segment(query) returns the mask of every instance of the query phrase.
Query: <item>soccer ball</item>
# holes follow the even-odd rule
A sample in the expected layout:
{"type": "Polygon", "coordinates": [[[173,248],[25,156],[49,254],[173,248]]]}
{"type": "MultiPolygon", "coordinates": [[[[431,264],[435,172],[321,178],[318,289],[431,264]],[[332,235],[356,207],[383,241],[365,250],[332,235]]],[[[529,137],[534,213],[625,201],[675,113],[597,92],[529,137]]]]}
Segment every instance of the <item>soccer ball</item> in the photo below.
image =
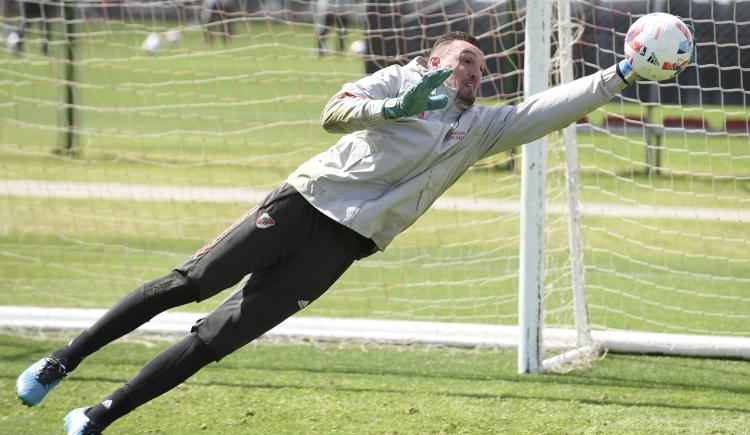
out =
{"type": "Polygon", "coordinates": [[[649,80],[666,80],[675,76],[685,69],[693,54],[694,42],[692,34],[687,25],[677,17],[666,13],[652,13],[642,17],[633,23],[627,33],[624,46],[624,52],[634,71],[642,77],[649,80]]]}
{"type": "Polygon", "coordinates": [[[162,45],[162,41],[161,36],[157,33],[151,32],[146,38],[142,44],[141,47],[143,51],[150,55],[154,55],[160,49],[162,45]]]}
{"type": "Polygon", "coordinates": [[[365,41],[361,40],[354,40],[350,46],[350,51],[355,54],[362,55],[366,54],[367,50],[367,46],[365,41]]]}
{"type": "Polygon", "coordinates": [[[165,38],[168,43],[172,45],[178,45],[181,41],[181,34],[180,30],[176,29],[173,29],[166,32],[165,33],[165,38]]]}
{"type": "Polygon", "coordinates": [[[19,46],[21,41],[19,34],[15,32],[11,32],[7,37],[6,42],[8,47],[12,52],[16,52],[19,50],[19,46]]]}

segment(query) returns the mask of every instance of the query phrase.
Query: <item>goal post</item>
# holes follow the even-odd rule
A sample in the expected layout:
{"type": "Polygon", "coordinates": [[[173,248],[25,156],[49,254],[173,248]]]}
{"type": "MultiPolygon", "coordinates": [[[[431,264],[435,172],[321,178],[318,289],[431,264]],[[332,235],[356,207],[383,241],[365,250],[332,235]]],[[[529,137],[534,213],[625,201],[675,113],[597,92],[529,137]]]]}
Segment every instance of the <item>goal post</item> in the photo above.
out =
{"type": "MultiPolygon", "coordinates": [[[[565,181],[568,209],[567,213],[573,319],[575,339],[563,353],[544,359],[544,316],[545,184],[547,173],[546,161],[548,141],[546,137],[524,146],[521,191],[521,233],[519,292],[519,326],[518,373],[538,373],[576,365],[577,361],[588,361],[599,352],[591,337],[584,281],[583,253],[580,227],[581,221],[578,157],[575,140],[575,125],[564,127],[562,134],[562,144],[565,156],[565,181]]],[[[551,2],[541,1],[528,1],[525,26],[525,42],[524,95],[528,97],[546,89],[550,74],[550,43],[553,21],[551,2]]],[[[569,0],[558,0],[556,28],[558,40],[557,55],[559,83],[567,83],[573,80],[572,50],[573,40],[569,0]]]]}
{"type": "MultiPolygon", "coordinates": [[[[4,16],[0,49],[0,327],[13,331],[82,327],[134,288],[169,271],[258,202],[302,162],[327,149],[339,139],[319,128],[320,107],[342,86],[376,69],[426,54],[440,33],[460,29],[477,35],[487,61],[477,104],[517,104],[532,92],[602,70],[620,60],[626,28],[658,3],[642,1],[494,1],[479,0],[328,2],[339,9],[320,12],[308,1],[244,1],[218,15],[220,22],[203,23],[202,1],[106,2],[91,0],[78,4],[73,19],[61,12],[52,17],[48,55],[43,53],[39,19],[30,20],[21,39],[21,16],[12,10],[4,16]],[[75,154],[53,152],[68,131],[75,132],[75,154]],[[548,18],[544,25],[526,23],[534,16],[548,18]],[[68,123],[65,109],[76,111],[68,123]]],[[[750,358],[750,265],[747,227],[750,222],[750,91],[748,1],[666,1],[657,4],[696,28],[696,59],[676,80],[636,83],[576,124],[547,136],[545,146],[526,145],[521,156],[502,154],[480,161],[385,251],[358,262],[321,298],[270,335],[312,338],[519,348],[519,372],[534,372],[591,358],[597,348],[622,352],[750,358]],[[535,180],[526,180],[534,157],[535,180]],[[521,233],[532,235],[536,242],[521,241],[521,233]],[[522,208],[521,197],[534,203],[522,208]]],[[[148,330],[186,331],[192,321],[222,302],[221,297],[181,308],[149,323],[148,330]]]]}
{"type": "MultiPolygon", "coordinates": [[[[568,225],[571,264],[572,286],[577,346],[591,346],[592,342],[585,288],[585,272],[583,256],[583,242],[581,234],[580,172],[578,155],[575,137],[575,125],[569,125],[563,129],[563,138],[565,153],[565,183],[567,188],[569,212],[568,225]]],[[[574,80],[572,59],[573,37],[573,27],[571,22],[570,5],[570,0],[558,0],[558,20],[560,79],[560,83],[567,83],[574,80]]]]}
{"type": "MultiPolygon", "coordinates": [[[[581,213],[579,163],[576,141],[575,125],[569,125],[562,130],[562,137],[565,159],[565,181],[568,209],[568,231],[572,297],[574,325],[576,333],[575,346],[565,352],[544,360],[542,366],[542,370],[551,371],[566,367],[576,367],[580,361],[588,361],[599,354],[602,343],[595,344],[591,334],[585,285],[585,271],[583,253],[583,244],[581,228],[581,213]]],[[[561,84],[568,83],[574,80],[572,59],[573,37],[569,0],[557,0],[557,24],[559,75],[561,84]]]]}
{"type": "MultiPolygon", "coordinates": [[[[545,186],[546,172],[547,138],[543,137],[523,146],[522,157],[521,186],[519,293],[519,328],[518,373],[538,373],[542,371],[544,310],[543,296],[545,272],[544,267],[545,186]]],[[[551,7],[550,1],[540,0],[528,0],[526,10],[525,33],[524,96],[528,97],[543,91],[548,88],[549,74],[551,7]]]]}

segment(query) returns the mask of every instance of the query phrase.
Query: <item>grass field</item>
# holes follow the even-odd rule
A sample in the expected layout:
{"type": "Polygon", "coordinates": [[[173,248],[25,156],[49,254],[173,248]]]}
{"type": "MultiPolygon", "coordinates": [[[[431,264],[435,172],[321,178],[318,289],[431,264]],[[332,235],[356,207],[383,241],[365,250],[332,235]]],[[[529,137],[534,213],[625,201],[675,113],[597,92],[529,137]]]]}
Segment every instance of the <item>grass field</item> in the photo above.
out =
{"type": "MultiPolygon", "coordinates": [[[[238,187],[269,191],[300,163],[334,143],[338,137],[323,132],[317,121],[322,104],[345,83],[363,75],[363,61],[353,55],[315,57],[310,26],[247,22],[229,48],[202,46],[200,32],[184,31],[182,44],[151,57],[138,49],[151,27],[129,24],[84,24],[77,48],[78,155],[73,159],[51,152],[62,143],[62,47],[54,44],[52,58],[40,57],[33,42],[21,58],[0,51],[0,180],[34,180],[159,186],[238,187]]],[[[516,376],[515,353],[420,348],[344,347],[265,343],[248,347],[112,427],[114,433],[507,433],[750,433],[748,364],[743,362],[608,355],[589,371],[566,375],[516,376]]],[[[0,304],[95,308],[109,306],[131,289],[177,265],[254,204],[237,203],[47,198],[0,195],[0,304]]],[[[583,226],[589,311],[595,328],[750,336],[750,242],[747,221],[584,216],[583,226]]],[[[323,298],[303,311],[302,315],[362,317],[513,325],[517,320],[519,214],[432,209],[387,250],[353,266],[323,298]]],[[[642,135],[583,133],[578,136],[583,202],[631,206],[711,208],[730,213],[750,210],[750,137],[717,133],[726,119],[748,119],[744,107],[654,107],[654,124],[667,117],[702,117],[713,130],[709,135],[669,135],[663,140],[662,175],[648,174],[644,165],[644,144],[642,135]]],[[[95,402],[132,375],[163,344],[117,343],[94,356],[38,409],[26,410],[10,394],[16,375],[32,361],[65,341],[0,336],[0,384],[8,394],[0,395],[0,433],[48,433],[60,430],[63,415],[74,407],[95,402]]],[[[520,198],[520,173],[505,170],[505,154],[484,161],[466,174],[446,193],[450,197],[513,200],[520,198]]],[[[563,322],[556,313],[571,310],[564,218],[548,217],[547,325],[563,322]]],[[[643,116],[645,106],[614,100],[588,117],[597,126],[609,115],[643,116]]],[[[551,153],[549,185],[553,202],[564,202],[559,153],[551,153]]],[[[180,309],[206,312],[223,300],[224,293],[203,304],[180,309]]]]}
{"type": "MultiPolygon", "coordinates": [[[[39,57],[32,42],[23,57],[1,54],[7,104],[0,105],[0,178],[156,185],[273,188],[303,160],[328,147],[338,137],[323,132],[316,121],[321,106],[343,83],[363,75],[363,61],[349,54],[316,58],[310,26],[246,22],[229,48],[203,46],[200,32],[184,30],[182,44],[147,57],[138,46],[149,31],[166,29],[126,23],[82,24],[76,50],[79,157],[70,160],[49,152],[60,144],[62,46],[54,45],[52,58],[39,57]]],[[[0,304],[100,307],[113,303],[126,291],[176,265],[245,211],[252,203],[211,206],[198,202],[171,203],[62,199],[0,198],[4,211],[0,250],[0,304]]],[[[750,265],[745,221],[710,225],[701,220],[625,219],[594,217],[584,220],[585,254],[593,322],[604,327],[664,331],[748,334],[750,265]]],[[[309,314],[501,323],[515,323],[519,216],[472,212],[467,219],[449,211],[431,211],[387,251],[355,266],[309,314]]],[[[583,201],[615,204],[719,208],[729,211],[750,209],[750,141],[746,135],[666,135],[661,176],[645,172],[642,136],[581,133],[578,137],[583,201]]],[[[521,175],[503,170],[505,155],[484,162],[461,178],[446,195],[457,197],[518,200],[521,175]]],[[[727,119],[741,119],[749,114],[742,108],[654,106],[653,123],[667,117],[702,117],[714,131],[727,119]]],[[[609,115],[642,117],[646,107],[614,101],[588,117],[597,126],[609,115]]],[[[560,158],[551,156],[551,197],[561,193],[560,158]]],[[[549,218],[550,240],[564,247],[564,220],[549,218]]],[[[566,253],[550,255],[549,269],[564,268],[566,253]]],[[[553,291],[569,286],[564,282],[551,284],[553,291]]],[[[569,299],[549,303],[565,306],[569,299]]]]}
{"type": "MultiPolygon", "coordinates": [[[[466,434],[489,433],[535,434],[742,434],[750,432],[750,364],[737,361],[610,355],[588,371],[557,375],[515,375],[515,354],[491,351],[462,351],[434,348],[386,348],[349,346],[265,343],[249,346],[217,364],[209,365],[186,383],[112,424],[110,433],[205,434],[466,434]]],[[[165,344],[157,342],[147,347],[137,343],[115,343],[90,358],[39,406],[31,409],[22,406],[10,393],[0,395],[2,433],[24,434],[59,433],[64,415],[72,408],[96,403],[128,379],[165,344]]],[[[13,390],[14,375],[41,354],[65,341],[38,341],[0,335],[0,388],[8,393],[13,390]]]]}

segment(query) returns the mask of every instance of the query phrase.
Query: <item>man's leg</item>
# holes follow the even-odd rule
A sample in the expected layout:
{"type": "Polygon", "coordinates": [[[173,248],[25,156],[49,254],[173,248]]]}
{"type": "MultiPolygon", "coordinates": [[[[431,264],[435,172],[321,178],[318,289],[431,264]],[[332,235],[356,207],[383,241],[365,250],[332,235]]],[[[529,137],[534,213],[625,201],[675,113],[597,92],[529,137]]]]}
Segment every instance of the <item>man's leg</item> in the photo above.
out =
{"type": "Polygon", "coordinates": [[[300,210],[310,206],[298,194],[293,198],[294,189],[287,185],[282,185],[265,199],[260,206],[252,209],[212,242],[202,248],[177,270],[164,277],[146,284],[125,297],[90,328],[82,333],[68,345],[34,363],[19,376],[16,385],[17,396],[26,405],[33,406],[39,403],[66,375],[77,367],[81,360],[106,344],[130,332],[162,311],[193,301],[203,300],[237,283],[250,272],[268,267],[281,258],[297,244],[299,227],[294,218],[300,210]],[[285,217],[274,231],[258,230],[256,220],[268,213],[285,217]]]}
{"type": "Polygon", "coordinates": [[[191,334],[167,349],[146,364],[136,376],[102,402],[91,408],[78,409],[70,412],[79,414],[79,421],[66,423],[66,430],[70,430],[72,426],[77,425],[101,431],[118,418],[125,415],[138,406],[170,390],[183,382],[207,364],[216,359],[212,352],[195,334],[191,334]]]}
{"type": "Polygon", "coordinates": [[[41,19],[40,24],[41,35],[42,39],[41,52],[45,55],[49,55],[49,35],[50,21],[53,16],[52,5],[46,4],[40,4],[41,19]]]}
{"type": "Polygon", "coordinates": [[[105,345],[123,336],[149,321],[158,314],[169,309],[199,300],[199,294],[198,289],[191,285],[181,272],[174,271],[167,275],[145,284],[123,298],[89,328],[83,332],[66,346],[54,352],[52,356],[64,365],[68,373],[73,371],[84,358],[93,353],[105,345]]]}
{"type": "Polygon", "coordinates": [[[68,344],[54,352],[51,356],[44,357],[31,366],[19,376],[16,386],[17,395],[24,404],[31,406],[38,404],[66,375],[76,369],[83,359],[103,346],[132,331],[158,314],[170,308],[199,300],[199,293],[196,287],[192,286],[181,272],[174,271],[166,276],[143,285],[126,296],[86,330],[68,344]]]}
{"type": "Polygon", "coordinates": [[[345,42],[345,38],[347,33],[347,26],[346,19],[343,15],[336,14],[335,20],[336,22],[337,34],[338,38],[339,52],[346,52],[345,42]]]}
{"type": "Polygon", "coordinates": [[[233,21],[234,17],[230,9],[228,9],[224,6],[221,11],[222,38],[223,44],[225,47],[229,46],[233,32],[233,21]]]}
{"type": "Polygon", "coordinates": [[[217,361],[252,341],[311,303],[326,291],[355,260],[369,254],[373,246],[316,211],[309,209],[295,216],[295,221],[305,228],[305,245],[295,253],[268,269],[253,274],[244,287],[234,293],[206,318],[194,325],[194,334],[168,349],[148,363],[136,377],[99,404],[85,412],[89,423],[103,428],[140,405],[174,388],[211,361],[217,361]]]}
{"type": "Polygon", "coordinates": [[[21,20],[17,33],[19,38],[18,42],[13,49],[15,54],[19,54],[23,52],[24,48],[27,27],[30,16],[30,11],[31,5],[26,2],[19,2],[20,7],[22,15],[21,20]]]}
{"type": "Polygon", "coordinates": [[[322,58],[325,54],[325,38],[327,34],[330,27],[334,25],[335,19],[334,15],[330,12],[326,12],[322,22],[317,25],[316,33],[318,48],[318,56],[322,58]]]}

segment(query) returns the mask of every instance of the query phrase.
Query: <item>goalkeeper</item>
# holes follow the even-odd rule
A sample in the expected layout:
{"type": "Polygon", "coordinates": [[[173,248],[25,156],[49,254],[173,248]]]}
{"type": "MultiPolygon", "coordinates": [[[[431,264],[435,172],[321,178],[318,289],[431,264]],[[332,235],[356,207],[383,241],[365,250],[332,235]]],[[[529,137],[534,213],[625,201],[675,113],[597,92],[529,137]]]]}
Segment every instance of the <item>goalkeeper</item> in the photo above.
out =
{"type": "Polygon", "coordinates": [[[486,59],[475,38],[462,32],[452,32],[439,37],[428,57],[418,57],[405,66],[391,66],[344,86],[325,106],[321,118],[326,131],[345,134],[335,145],[301,165],[286,181],[253,209],[172,272],[134,290],[66,346],[30,366],[17,380],[17,395],[28,406],[36,405],[68,374],[74,371],[83,359],[106,344],[130,332],[164,310],[208,298],[250,276],[249,280],[208,316],[194,324],[190,334],[148,362],[135,377],[96,405],[72,410],[65,418],[68,434],[96,434],[137,407],[179,385],[204,366],[220,360],[255,339],[319,298],[353,262],[386,248],[396,236],[408,227],[477,160],[531,141],[572,123],[605,103],[639,77],[626,62],[531,97],[518,106],[490,107],[474,104],[486,59]]]}

